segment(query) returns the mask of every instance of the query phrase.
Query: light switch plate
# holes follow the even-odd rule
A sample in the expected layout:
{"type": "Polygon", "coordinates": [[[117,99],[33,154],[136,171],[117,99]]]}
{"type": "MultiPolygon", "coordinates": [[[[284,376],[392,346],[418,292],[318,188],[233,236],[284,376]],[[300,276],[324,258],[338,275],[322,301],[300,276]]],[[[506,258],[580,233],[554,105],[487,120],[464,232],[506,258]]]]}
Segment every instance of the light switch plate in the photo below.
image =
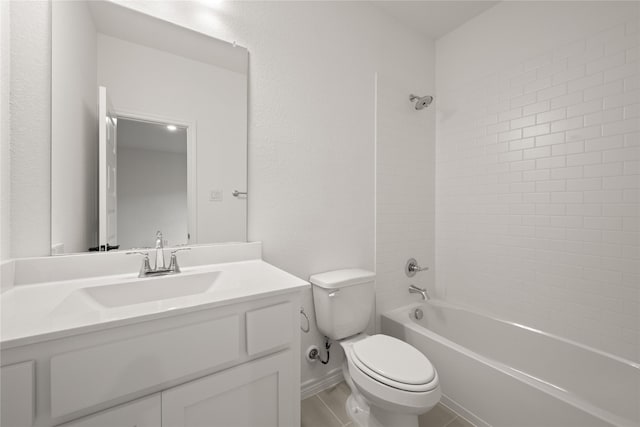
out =
{"type": "Polygon", "coordinates": [[[223,200],[223,190],[211,190],[210,192],[210,196],[209,201],[216,202],[224,201],[223,200]]]}

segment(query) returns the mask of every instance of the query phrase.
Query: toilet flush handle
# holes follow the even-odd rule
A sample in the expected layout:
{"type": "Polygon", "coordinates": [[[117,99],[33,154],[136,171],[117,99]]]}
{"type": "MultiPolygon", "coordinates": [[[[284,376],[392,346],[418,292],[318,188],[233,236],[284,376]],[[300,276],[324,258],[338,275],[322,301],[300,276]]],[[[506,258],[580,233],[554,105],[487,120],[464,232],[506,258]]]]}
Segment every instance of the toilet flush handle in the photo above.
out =
{"type": "Polygon", "coordinates": [[[332,298],[336,296],[340,291],[340,289],[337,289],[333,291],[328,294],[329,297],[332,298]]]}

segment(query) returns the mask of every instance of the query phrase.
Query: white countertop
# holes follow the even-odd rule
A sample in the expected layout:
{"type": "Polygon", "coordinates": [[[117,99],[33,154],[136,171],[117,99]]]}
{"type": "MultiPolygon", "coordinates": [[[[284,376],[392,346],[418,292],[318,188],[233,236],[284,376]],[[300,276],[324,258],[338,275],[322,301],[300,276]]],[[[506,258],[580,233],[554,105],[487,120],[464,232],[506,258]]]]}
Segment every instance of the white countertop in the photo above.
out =
{"type": "MultiPolygon", "coordinates": [[[[0,348],[5,349],[52,339],[164,317],[290,292],[308,287],[308,283],[261,260],[254,259],[241,261],[197,266],[184,268],[182,272],[168,277],[187,276],[205,272],[220,272],[210,290],[206,292],[166,299],[116,307],[106,307],[99,304],[87,304],[86,298],[79,302],[79,291],[89,287],[112,286],[136,280],[137,272],[124,274],[13,286],[0,295],[0,348]]],[[[143,280],[164,280],[159,277],[143,280]]]]}

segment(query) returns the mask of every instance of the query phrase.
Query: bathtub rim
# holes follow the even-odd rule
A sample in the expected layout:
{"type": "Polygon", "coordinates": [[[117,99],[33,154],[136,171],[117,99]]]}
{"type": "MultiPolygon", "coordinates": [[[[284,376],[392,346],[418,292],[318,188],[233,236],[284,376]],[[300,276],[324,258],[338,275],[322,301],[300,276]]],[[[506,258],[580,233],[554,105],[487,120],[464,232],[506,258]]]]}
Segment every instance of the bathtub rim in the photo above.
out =
{"type": "MultiPolygon", "coordinates": [[[[382,313],[381,316],[400,324],[405,328],[447,346],[480,363],[487,365],[516,380],[523,382],[540,391],[551,395],[559,400],[600,420],[609,424],[622,426],[634,421],[611,412],[588,401],[576,394],[531,375],[511,367],[504,363],[478,353],[451,340],[419,324],[411,316],[412,310],[429,305],[433,305],[458,310],[467,311],[477,315],[488,317],[493,320],[538,333],[551,338],[575,345],[586,351],[592,351],[605,357],[610,357],[635,369],[640,370],[640,365],[623,358],[556,335],[521,325],[517,323],[502,319],[494,315],[459,304],[453,304],[447,301],[431,299],[427,301],[413,303],[382,313]]],[[[484,423],[484,420],[466,409],[456,401],[443,393],[447,399],[484,423]]]]}
{"type": "Polygon", "coordinates": [[[392,315],[396,313],[401,313],[405,310],[414,310],[422,306],[431,305],[439,306],[452,309],[465,311],[488,318],[492,320],[513,326],[570,344],[583,349],[617,361],[633,368],[640,370],[640,362],[635,362],[623,357],[588,345],[553,333],[543,331],[527,325],[509,320],[498,316],[490,312],[486,311],[460,303],[454,303],[439,299],[432,299],[425,301],[412,303],[381,313],[382,316],[392,315]]]}

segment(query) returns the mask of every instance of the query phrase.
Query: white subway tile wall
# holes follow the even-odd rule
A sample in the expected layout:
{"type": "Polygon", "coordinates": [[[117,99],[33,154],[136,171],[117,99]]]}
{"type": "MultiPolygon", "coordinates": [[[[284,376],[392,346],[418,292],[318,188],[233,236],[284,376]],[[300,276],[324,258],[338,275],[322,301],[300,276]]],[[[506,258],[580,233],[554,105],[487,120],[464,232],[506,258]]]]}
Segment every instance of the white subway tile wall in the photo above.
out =
{"type": "Polygon", "coordinates": [[[518,64],[513,67],[437,95],[444,105],[439,111],[436,154],[436,187],[437,287],[446,298],[480,308],[636,361],[640,360],[640,54],[640,35],[636,21],[619,25],[518,64]]]}
{"type": "MultiPolygon", "coordinates": [[[[435,213],[434,207],[435,177],[434,171],[435,141],[435,109],[433,105],[425,109],[417,111],[409,100],[409,94],[420,89],[396,82],[381,75],[377,79],[376,102],[376,312],[376,324],[379,331],[379,315],[388,310],[420,300],[420,295],[407,293],[410,283],[434,291],[434,253],[435,237],[434,233],[435,213]],[[410,280],[403,271],[408,258],[415,258],[422,267],[430,267],[428,271],[420,272],[410,280]]],[[[432,94],[424,92],[418,95],[432,94]]]]}

